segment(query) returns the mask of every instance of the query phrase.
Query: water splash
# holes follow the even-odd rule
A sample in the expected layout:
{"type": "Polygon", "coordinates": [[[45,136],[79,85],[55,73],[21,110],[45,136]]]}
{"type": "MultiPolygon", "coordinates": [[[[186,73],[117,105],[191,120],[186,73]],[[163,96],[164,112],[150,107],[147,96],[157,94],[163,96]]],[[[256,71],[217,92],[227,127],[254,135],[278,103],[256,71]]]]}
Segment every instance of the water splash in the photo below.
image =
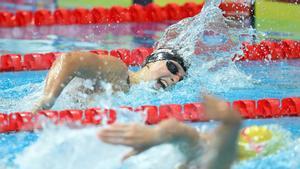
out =
{"type": "MultiPolygon", "coordinates": [[[[197,15],[193,17],[187,18],[169,27],[165,32],[160,40],[156,43],[155,48],[175,48],[187,61],[191,62],[191,58],[195,55],[210,55],[218,51],[231,51],[233,55],[233,53],[239,48],[240,44],[240,36],[247,34],[250,39],[252,32],[250,28],[237,29],[229,26],[228,23],[233,21],[227,20],[223,15],[223,11],[218,7],[222,0],[210,0],[205,2],[205,4],[201,12],[197,15]]],[[[243,40],[251,40],[244,37],[243,40]]]]}
{"type": "MultiPolygon", "coordinates": [[[[19,153],[14,161],[13,169],[17,168],[18,169],[59,169],[63,168],[70,169],[80,169],[85,168],[92,169],[100,168],[109,169],[132,168],[140,168],[145,169],[156,168],[158,165],[165,169],[170,169],[179,162],[185,160],[179,152],[177,148],[169,144],[160,145],[160,146],[152,148],[136,157],[132,157],[124,163],[121,162],[122,157],[131,149],[123,146],[110,145],[103,143],[97,138],[97,134],[101,129],[107,126],[96,127],[92,126],[79,129],[73,129],[62,126],[58,127],[52,124],[47,124],[42,132],[38,133],[39,136],[38,140],[28,147],[21,153],[19,153]],[[164,158],[168,158],[168,162],[164,163],[164,158]],[[156,158],[152,158],[155,154],[156,158]],[[171,157],[170,154],[174,154],[171,157]]],[[[121,119],[121,122],[125,122],[128,117],[121,116],[125,114],[118,114],[119,119],[121,119]]],[[[137,113],[129,113],[130,117],[139,116],[137,113]]]]}
{"type": "MultiPolygon", "coordinates": [[[[128,105],[137,106],[147,104],[183,103],[188,102],[198,101],[198,94],[202,88],[215,92],[225,92],[233,88],[240,87],[251,86],[252,78],[239,71],[230,59],[233,54],[232,50],[237,48],[239,43],[238,33],[232,34],[234,30],[228,26],[221,10],[216,7],[219,1],[209,1],[214,3],[207,3],[200,14],[194,17],[186,19],[170,27],[163,36],[161,40],[157,43],[156,48],[165,47],[174,47],[182,46],[179,50],[182,54],[191,64],[189,75],[187,79],[179,83],[171,89],[163,92],[151,90],[151,83],[135,85],[128,94],[124,94],[120,93],[115,96],[111,96],[111,92],[108,85],[106,92],[100,96],[96,96],[94,100],[87,99],[86,96],[74,93],[74,89],[78,83],[73,82],[63,93],[54,106],[53,109],[82,108],[96,106],[100,105],[108,108],[119,105],[128,105]],[[80,101],[74,104],[74,96],[80,101]],[[218,53],[218,49],[223,51],[218,53]],[[226,49],[227,53],[222,50],[226,49]]],[[[70,168],[75,169],[80,168],[105,168],[109,169],[122,168],[157,168],[157,166],[163,169],[173,168],[182,157],[178,151],[169,145],[164,145],[157,147],[129,160],[122,165],[120,161],[121,157],[129,149],[121,146],[112,146],[101,143],[97,138],[96,134],[99,128],[92,127],[83,129],[56,128],[46,127],[44,131],[40,133],[39,139],[25,150],[23,153],[18,154],[15,163],[20,169],[31,169],[50,168],[54,169],[63,168],[70,168]],[[164,160],[168,157],[168,163],[164,160]]],[[[126,122],[132,120],[133,116],[121,118],[117,118],[126,122]]],[[[136,117],[136,122],[141,122],[142,117],[136,117]]],[[[33,101],[37,96],[30,96],[33,101]]]]}
{"type": "Polygon", "coordinates": [[[129,149],[124,147],[118,146],[114,146],[101,143],[97,138],[96,134],[99,129],[92,127],[93,128],[88,128],[76,130],[61,127],[52,129],[48,127],[48,128],[41,133],[37,142],[36,142],[25,150],[23,153],[19,153],[14,163],[21,169],[42,169],[40,168],[49,169],[58,169],[62,168],[71,169],[77,169],[87,168],[91,169],[96,168],[112,169],[119,168],[121,164],[120,160],[122,156],[129,149]]]}
{"type": "Polygon", "coordinates": [[[9,98],[0,98],[0,103],[1,101],[0,108],[0,112],[4,112],[27,111],[31,110],[33,108],[33,104],[31,103],[35,103],[41,95],[43,90],[43,83],[29,83],[27,84],[21,85],[11,88],[3,90],[0,93],[1,96],[9,96],[9,98]],[[27,93],[32,93],[30,94],[27,93]]]}
{"type": "MultiPolygon", "coordinates": [[[[221,1],[207,1],[201,13],[193,17],[185,19],[169,27],[156,45],[156,48],[165,47],[181,47],[179,50],[182,54],[191,64],[187,78],[166,91],[153,91],[151,83],[134,85],[128,94],[119,93],[113,97],[110,90],[108,88],[104,94],[96,94],[93,96],[88,96],[78,90],[80,84],[84,83],[84,81],[76,79],[71,82],[66,88],[62,94],[57,100],[53,109],[84,109],[90,107],[103,107],[110,108],[124,105],[133,106],[138,106],[148,104],[156,104],[181,103],[194,102],[199,100],[199,94],[202,90],[209,91],[215,94],[224,93],[235,88],[244,88],[251,87],[255,81],[248,75],[239,70],[231,60],[235,52],[241,52],[238,49],[240,40],[238,36],[247,34],[251,37],[251,29],[236,29],[227,25],[228,21],[224,18],[221,10],[217,7],[221,1]]],[[[5,100],[4,111],[19,111],[21,110],[30,111],[32,104],[23,104],[26,102],[34,103],[41,95],[42,87],[45,83],[40,83],[41,86],[37,86],[32,90],[35,94],[27,96],[19,102],[15,100],[5,100]]],[[[12,93],[16,93],[15,91],[29,86],[23,86],[17,89],[13,89],[8,92],[12,93]]]]}
{"type": "Polygon", "coordinates": [[[179,54],[191,65],[188,71],[188,79],[185,80],[184,85],[175,85],[179,90],[183,91],[190,90],[186,93],[198,93],[202,90],[210,91],[213,93],[223,93],[234,88],[251,87],[255,81],[248,75],[238,69],[231,59],[236,54],[243,54],[240,49],[242,41],[252,42],[255,31],[251,28],[236,28],[229,25],[234,21],[227,20],[223,15],[223,11],[218,7],[222,0],[211,0],[206,1],[201,13],[193,17],[187,18],[169,27],[162,36],[160,40],[155,44],[155,48],[173,48],[177,49],[179,54]],[[193,87],[188,89],[185,86],[193,87]],[[196,88],[195,84],[199,84],[196,88]]]}
{"type": "MultiPolygon", "coordinates": [[[[48,125],[43,132],[39,133],[39,138],[36,142],[29,146],[21,153],[19,153],[14,161],[14,166],[10,169],[38,169],[42,168],[47,169],[59,169],[64,168],[69,169],[76,169],[87,168],[92,169],[96,168],[113,169],[154,169],[158,166],[162,169],[172,169],[177,165],[185,160],[177,147],[170,144],[165,144],[154,147],[140,154],[129,159],[122,163],[121,160],[122,156],[128,152],[130,148],[122,146],[114,146],[103,143],[98,139],[96,134],[105,126],[99,127],[90,127],[79,129],[71,129],[67,127],[59,127],[52,125],[48,125]]],[[[299,161],[295,160],[290,161],[289,159],[294,159],[295,155],[300,154],[300,146],[299,148],[300,139],[290,140],[290,132],[277,125],[270,125],[269,128],[276,133],[283,132],[280,138],[284,137],[285,140],[281,140],[285,145],[275,153],[267,156],[261,156],[248,160],[235,163],[234,168],[241,168],[245,169],[250,168],[268,168],[272,162],[271,168],[299,168],[300,164],[299,161]]],[[[212,125],[200,125],[198,130],[212,130],[212,125]]],[[[279,137],[274,137],[273,141],[278,142],[279,137]]]]}

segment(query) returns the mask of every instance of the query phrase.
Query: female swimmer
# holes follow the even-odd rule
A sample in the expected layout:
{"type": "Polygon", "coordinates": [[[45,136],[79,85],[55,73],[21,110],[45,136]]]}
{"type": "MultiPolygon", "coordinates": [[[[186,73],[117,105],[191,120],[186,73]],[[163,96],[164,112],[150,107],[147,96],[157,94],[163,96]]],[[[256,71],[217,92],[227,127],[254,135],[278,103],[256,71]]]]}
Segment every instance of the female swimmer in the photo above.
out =
{"type": "Polygon", "coordinates": [[[77,77],[85,79],[92,79],[95,83],[93,92],[97,92],[104,90],[101,85],[102,82],[111,83],[113,91],[128,91],[131,85],[147,81],[156,81],[155,88],[165,88],[174,84],[182,80],[186,73],[188,67],[180,55],[175,50],[167,49],[158,49],[147,58],[143,66],[139,71],[135,72],[130,71],[122,61],[115,57],[107,55],[99,55],[88,52],[72,52],[64,54],[55,61],[49,72],[47,77],[44,91],[41,99],[35,106],[33,112],[38,112],[39,110],[50,109],[63,90],[73,78],[77,77]]]}

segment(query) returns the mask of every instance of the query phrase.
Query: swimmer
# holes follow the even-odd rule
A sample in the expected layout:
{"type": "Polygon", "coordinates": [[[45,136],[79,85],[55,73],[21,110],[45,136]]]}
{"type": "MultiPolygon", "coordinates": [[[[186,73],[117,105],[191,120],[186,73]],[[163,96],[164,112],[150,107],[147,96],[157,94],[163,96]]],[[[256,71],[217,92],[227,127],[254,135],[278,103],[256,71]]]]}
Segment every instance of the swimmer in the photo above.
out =
{"type": "Polygon", "coordinates": [[[236,157],[237,139],[239,135],[239,130],[241,122],[241,118],[238,112],[232,110],[228,107],[227,103],[210,96],[204,96],[204,103],[207,117],[213,120],[217,120],[221,122],[220,126],[211,133],[203,133],[199,132],[194,128],[190,126],[173,119],[165,120],[154,126],[148,126],[140,124],[115,124],[111,125],[107,128],[103,129],[98,133],[98,137],[104,142],[111,144],[128,146],[134,149],[123,157],[124,160],[134,155],[136,155],[154,146],[165,143],[172,143],[177,145],[186,158],[186,162],[179,167],[182,168],[221,169],[229,169],[236,157]]]}
{"type": "Polygon", "coordinates": [[[174,50],[170,49],[158,49],[148,56],[140,70],[136,72],[129,71],[126,65],[122,61],[115,57],[108,55],[99,55],[89,52],[69,52],[56,59],[51,68],[46,78],[45,86],[41,100],[34,106],[33,112],[35,113],[41,110],[49,109],[54,105],[55,101],[59,96],[63,90],[73,78],[78,77],[84,79],[92,79],[95,83],[92,91],[88,94],[104,91],[101,87],[102,82],[110,83],[114,92],[121,91],[127,92],[131,85],[143,82],[152,81],[156,81],[155,86],[156,89],[162,88],[166,88],[182,80],[186,73],[188,66],[181,56],[174,50]]]}
{"type": "MultiPolygon", "coordinates": [[[[165,32],[161,40],[158,41],[154,46],[155,50],[152,54],[148,56],[142,68],[136,72],[129,71],[126,65],[121,61],[113,56],[105,55],[100,56],[96,54],[88,52],[70,52],[63,55],[56,60],[50,70],[47,77],[43,94],[41,99],[34,107],[33,112],[35,113],[41,110],[50,109],[63,90],[73,78],[78,77],[84,79],[89,79],[93,81],[94,85],[91,90],[83,91],[89,95],[96,93],[102,92],[105,90],[101,87],[102,81],[111,84],[113,91],[128,91],[131,86],[141,82],[156,81],[155,87],[156,89],[168,87],[175,84],[184,78],[185,75],[188,68],[187,59],[183,59],[182,50],[186,52],[191,50],[185,48],[187,44],[185,40],[187,39],[196,40],[195,49],[193,53],[198,54],[197,50],[206,51],[216,50],[217,46],[208,47],[205,43],[199,42],[201,39],[189,32],[184,31],[189,29],[195,19],[195,21],[202,15],[197,15],[193,17],[184,19],[176,24],[169,27],[165,32]],[[185,36],[185,33],[190,36],[185,36]]],[[[210,19],[202,23],[204,27],[200,30],[216,30],[216,34],[220,33],[226,35],[228,29],[227,25],[223,23],[224,17],[219,9],[219,16],[214,19],[216,20],[210,19]]],[[[207,13],[212,12],[211,15],[215,17],[214,10],[208,10],[207,13]]],[[[226,42],[223,47],[232,43],[226,42]]],[[[207,3],[213,5],[215,3],[207,3]]]]}

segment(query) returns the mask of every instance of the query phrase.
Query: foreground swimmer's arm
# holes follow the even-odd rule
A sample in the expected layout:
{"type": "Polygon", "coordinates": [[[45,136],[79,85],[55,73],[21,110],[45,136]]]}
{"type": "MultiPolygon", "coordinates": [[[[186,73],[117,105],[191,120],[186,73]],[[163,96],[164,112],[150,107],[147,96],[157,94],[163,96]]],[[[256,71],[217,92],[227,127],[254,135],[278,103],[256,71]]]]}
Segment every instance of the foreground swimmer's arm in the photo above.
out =
{"type": "Polygon", "coordinates": [[[116,58],[108,56],[100,56],[96,54],[89,52],[71,52],[67,53],[56,59],[51,68],[46,79],[44,91],[41,100],[35,106],[33,112],[35,113],[40,110],[47,109],[51,108],[57,98],[66,86],[74,77],[78,77],[86,79],[110,79],[109,76],[115,76],[119,75],[126,79],[126,76],[118,72],[125,72],[127,75],[127,68],[125,64],[116,58]]]}
{"type": "Polygon", "coordinates": [[[206,101],[204,103],[206,108],[206,112],[207,116],[211,119],[218,120],[222,122],[221,124],[215,131],[211,136],[211,143],[209,144],[208,151],[202,159],[202,168],[207,169],[229,169],[235,159],[236,155],[236,144],[239,132],[241,122],[241,118],[239,113],[235,111],[230,109],[226,102],[219,101],[214,98],[210,96],[204,96],[206,101]]]}
{"type": "Polygon", "coordinates": [[[168,142],[176,141],[180,141],[187,142],[190,146],[192,151],[198,144],[199,138],[199,134],[197,130],[182,123],[174,119],[169,119],[164,121],[153,127],[140,124],[113,124],[107,128],[101,130],[98,135],[101,140],[107,143],[114,144],[119,144],[132,147],[133,151],[129,152],[128,154],[124,156],[124,159],[142,152],[156,145],[168,142]]]}
{"type": "MultiPolygon", "coordinates": [[[[173,119],[169,119],[160,123],[154,127],[136,124],[115,124],[107,128],[100,131],[98,136],[103,141],[112,144],[119,144],[133,147],[133,151],[126,155],[124,159],[144,151],[153,146],[166,142],[185,143],[185,149],[183,152],[186,157],[188,162],[196,158],[199,147],[199,143],[209,141],[207,136],[201,133],[198,133],[196,129],[173,119]]],[[[207,160],[204,164],[206,168],[219,168],[213,165],[217,163],[226,168],[230,166],[235,156],[235,150],[236,140],[240,123],[240,116],[236,113],[229,110],[225,102],[222,102],[211,97],[205,97],[205,104],[208,116],[213,119],[222,121],[222,123],[215,133],[215,138],[209,137],[217,141],[211,140],[210,149],[211,153],[208,153],[205,158],[207,160]]]]}
{"type": "MultiPolygon", "coordinates": [[[[173,119],[169,119],[164,121],[153,127],[137,124],[115,124],[111,126],[100,131],[98,137],[103,141],[112,144],[120,144],[133,147],[134,148],[133,152],[129,153],[126,157],[137,154],[155,145],[167,142],[171,142],[175,141],[178,143],[181,141],[187,143],[189,150],[183,152],[188,152],[187,156],[189,162],[194,156],[192,155],[197,153],[197,148],[199,145],[199,141],[202,142],[202,141],[207,142],[208,136],[202,133],[198,133],[196,129],[185,124],[177,121],[173,119]]],[[[212,145],[218,148],[223,148],[222,145],[218,146],[224,141],[228,146],[235,143],[235,137],[230,137],[237,135],[240,119],[239,115],[235,113],[233,116],[233,112],[228,109],[226,103],[207,96],[204,101],[206,108],[208,116],[213,119],[223,121],[222,125],[218,129],[215,136],[221,140],[219,144],[218,140],[217,143],[212,145]],[[223,108],[225,103],[225,109],[223,108]]]]}

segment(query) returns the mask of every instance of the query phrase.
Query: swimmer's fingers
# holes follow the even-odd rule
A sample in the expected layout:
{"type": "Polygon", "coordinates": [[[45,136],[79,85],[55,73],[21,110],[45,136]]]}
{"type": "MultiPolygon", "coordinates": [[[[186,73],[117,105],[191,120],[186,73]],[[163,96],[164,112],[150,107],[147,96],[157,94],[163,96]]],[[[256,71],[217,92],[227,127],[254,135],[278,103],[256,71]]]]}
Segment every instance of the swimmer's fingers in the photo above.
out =
{"type": "Polygon", "coordinates": [[[135,143],[133,139],[129,139],[122,136],[113,135],[112,137],[112,135],[108,136],[102,136],[104,135],[100,136],[100,138],[103,142],[115,145],[133,146],[134,146],[135,143]]]}
{"type": "Polygon", "coordinates": [[[241,119],[240,114],[237,112],[231,109],[229,105],[224,101],[218,99],[212,96],[206,95],[203,96],[204,100],[204,104],[206,112],[206,114],[210,119],[215,120],[219,120],[228,123],[239,122],[241,119]]]}
{"type": "Polygon", "coordinates": [[[102,141],[113,144],[125,144],[122,142],[119,143],[118,141],[124,140],[132,137],[130,130],[126,129],[126,127],[122,128],[123,127],[107,127],[109,128],[102,129],[98,134],[98,136],[102,141]]]}
{"type": "Polygon", "coordinates": [[[131,157],[136,155],[142,152],[143,151],[145,150],[140,150],[134,149],[132,150],[123,156],[122,161],[124,161],[131,157]]]}
{"type": "Polygon", "coordinates": [[[130,138],[133,137],[139,137],[146,129],[147,131],[147,127],[144,126],[139,124],[113,124],[109,126],[108,127],[103,129],[98,133],[99,137],[102,136],[114,136],[119,137],[121,136],[130,138]]]}
{"type": "MultiPolygon", "coordinates": [[[[101,138],[100,138],[103,142],[114,145],[119,145],[128,146],[134,148],[136,150],[140,150],[135,153],[143,151],[149,148],[149,145],[144,142],[143,139],[135,138],[127,138],[123,136],[101,136],[101,138]]],[[[128,155],[130,155],[129,153],[128,155]]]]}
{"type": "Polygon", "coordinates": [[[104,133],[117,132],[125,132],[129,130],[131,125],[129,124],[121,124],[117,123],[119,124],[115,123],[117,124],[113,124],[109,126],[108,127],[101,130],[100,133],[104,133]]]}
{"type": "Polygon", "coordinates": [[[203,95],[204,101],[203,103],[205,107],[206,113],[206,115],[210,118],[216,120],[220,120],[218,119],[223,117],[221,117],[223,113],[224,112],[229,111],[229,108],[226,102],[220,100],[212,96],[208,95],[203,95]]]}
{"type": "Polygon", "coordinates": [[[135,125],[125,124],[114,124],[110,126],[101,130],[98,134],[98,137],[103,141],[112,144],[119,144],[129,146],[131,146],[140,140],[141,134],[142,133],[137,132],[134,128],[135,125]]]}
{"type": "Polygon", "coordinates": [[[104,142],[111,144],[122,145],[129,146],[135,148],[142,149],[146,147],[151,146],[159,141],[158,140],[159,133],[156,132],[158,131],[148,126],[137,124],[130,124],[128,125],[113,125],[101,130],[98,134],[98,137],[104,142]]]}

